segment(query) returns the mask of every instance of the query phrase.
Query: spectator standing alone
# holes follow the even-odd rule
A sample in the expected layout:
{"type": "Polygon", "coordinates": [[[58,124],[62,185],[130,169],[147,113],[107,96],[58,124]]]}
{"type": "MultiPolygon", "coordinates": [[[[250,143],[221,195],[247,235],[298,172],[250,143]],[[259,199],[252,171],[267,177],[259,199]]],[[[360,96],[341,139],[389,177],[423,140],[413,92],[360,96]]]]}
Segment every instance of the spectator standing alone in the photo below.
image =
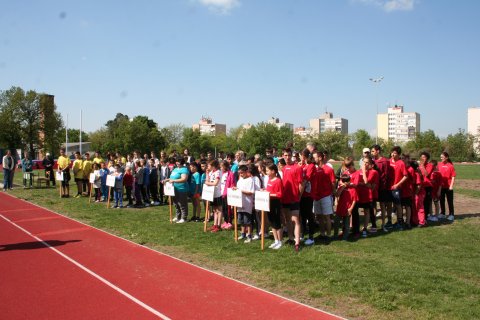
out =
{"type": "Polygon", "coordinates": [[[32,160],[31,160],[28,152],[24,152],[24,157],[21,162],[23,178],[23,185],[24,189],[27,188],[27,181],[29,181],[29,188],[32,188],[33,180],[33,164],[32,160]]]}
{"type": "Polygon", "coordinates": [[[8,189],[12,190],[11,178],[9,177],[13,176],[13,172],[15,169],[15,162],[10,150],[9,149],[4,157],[3,157],[2,161],[4,180],[4,192],[8,189]]]}

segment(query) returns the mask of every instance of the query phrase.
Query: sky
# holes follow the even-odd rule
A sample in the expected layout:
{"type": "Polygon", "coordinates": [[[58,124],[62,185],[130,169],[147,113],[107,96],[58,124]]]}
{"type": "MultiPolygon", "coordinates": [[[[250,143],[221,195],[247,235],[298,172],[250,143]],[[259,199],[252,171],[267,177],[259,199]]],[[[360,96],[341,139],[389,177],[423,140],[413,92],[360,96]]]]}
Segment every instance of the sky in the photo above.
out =
{"type": "Polygon", "coordinates": [[[180,123],[188,127],[199,121],[202,116],[210,116],[214,122],[227,124],[227,130],[245,123],[255,124],[275,117],[298,126],[308,126],[309,120],[327,111],[338,117],[348,118],[350,133],[362,128],[375,135],[376,112],[385,113],[389,105],[403,105],[406,112],[418,112],[421,116],[421,132],[432,128],[441,138],[467,127],[467,108],[480,105],[480,1],[412,0],[208,0],[67,1],[0,0],[0,90],[6,90],[14,86],[54,95],[57,107],[71,128],[80,128],[80,109],[83,113],[83,130],[90,132],[98,129],[120,112],[129,116],[146,115],[163,127],[180,123]],[[368,79],[385,77],[376,84],[368,79]]]}

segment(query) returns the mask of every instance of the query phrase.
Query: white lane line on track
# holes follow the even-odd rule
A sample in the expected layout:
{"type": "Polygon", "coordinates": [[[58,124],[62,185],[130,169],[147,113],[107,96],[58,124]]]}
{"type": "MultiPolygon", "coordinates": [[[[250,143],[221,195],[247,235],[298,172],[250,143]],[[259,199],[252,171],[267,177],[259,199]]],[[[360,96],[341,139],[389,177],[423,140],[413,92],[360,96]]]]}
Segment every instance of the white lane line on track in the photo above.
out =
{"type": "Polygon", "coordinates": [[[46,242],[31,233],[15,223],[10,220],[1,214],[0,213],[0,217],[14,226],[41,243],[58,254],[62,257],[75,265],[81,269],[102,282],[124,296],[143,308],[147,310],[160,318],[166,320],[171,320],[170,318],[136,298],[110,282],[104,278],[94,272],[68,256],[51,246],[46,242]]]}

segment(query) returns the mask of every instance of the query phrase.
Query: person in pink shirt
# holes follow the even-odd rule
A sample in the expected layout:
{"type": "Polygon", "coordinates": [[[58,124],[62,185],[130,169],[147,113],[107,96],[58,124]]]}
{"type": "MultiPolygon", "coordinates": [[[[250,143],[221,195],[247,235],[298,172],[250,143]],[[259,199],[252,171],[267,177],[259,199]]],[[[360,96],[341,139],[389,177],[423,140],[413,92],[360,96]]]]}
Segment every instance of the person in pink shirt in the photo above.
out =
{"type": "Polygon", "coordinates": [[[445,204],[445,199],[447,200],[448,206],[449,211],[448,220],[454,222],[454,195],[453,191],[455,180],[456,174],[455,169],[451,160],[447,152],[442,152],[441,157],[440,155],[441,162],[438,166],[438,169],[441,174],[442,178],[441,190],[440,203],[441,210],[439,218],[445,218],[446,211],[445,204]]]}
{"type": "Polygon", "coordinates": [[[426,227],[424,204],[425,193],[424,177],[421,171],[417,162],[415,161],[410,161],[410,168],[414,171],[413,188],[413,194],[412,213],[411,220],[413,225],[420,227],[426,227]]]}
{"type": "Polygon", "coordinates": [[[442,178],[441,174],[438,169],[438,164],[436,160],[432,160],[431,162],[433,169],[431,181],[432,187],[432,198],[434,206],[434,211],[431,215],[427,217],[427,220],[433,222],[437,222],[438,220],[438,216],[440,212],[440,205],[439,201],[441,193],[441,188],[442,178]]]}
{"type": "Polygon", "coordinates": [[[424,203],[423,207],[427,216],[432,214],[432,181],[433,166],[430,160],[430,154],[425,151],[420,154],[419,171],[422,176],[422,188],[425,192],[424,203]]]}

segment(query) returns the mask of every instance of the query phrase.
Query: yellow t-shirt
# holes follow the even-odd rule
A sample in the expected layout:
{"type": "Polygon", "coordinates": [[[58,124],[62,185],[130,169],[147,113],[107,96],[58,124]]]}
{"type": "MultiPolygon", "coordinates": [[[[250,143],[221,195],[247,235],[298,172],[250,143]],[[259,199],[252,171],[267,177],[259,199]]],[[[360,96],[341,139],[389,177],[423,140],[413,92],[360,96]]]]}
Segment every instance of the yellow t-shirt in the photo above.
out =
{"type": "Polygon", "coordinates": [[[70,159],[67,157],[63,156],[59,156],[58,160],[57,161],[58,169],[61,170],[65,169],[65,168],[69,167],[70,163],[70,159]]]}
{"type": "Polygon", "coordinates": [[[85,178],[88,178],[90,174],[92,171],[93,162],[90,160],[85,160],[83,163],[83,173],[85,178]]]}
{"type": "Polygon", "coordinates": [[[104,162],[104,159],[100,157],[101,158],[96,158],[96,156],[93,160],[94,163],[100,164],[104,162]]]}
{"type": "Polygon", "coordinates": [[[73,169],[74,177],[77,179],[82,179],[84,178],[83,173],[83,160],[79,159],[78,159],[74,161],[72,169],[73,169]]]}

